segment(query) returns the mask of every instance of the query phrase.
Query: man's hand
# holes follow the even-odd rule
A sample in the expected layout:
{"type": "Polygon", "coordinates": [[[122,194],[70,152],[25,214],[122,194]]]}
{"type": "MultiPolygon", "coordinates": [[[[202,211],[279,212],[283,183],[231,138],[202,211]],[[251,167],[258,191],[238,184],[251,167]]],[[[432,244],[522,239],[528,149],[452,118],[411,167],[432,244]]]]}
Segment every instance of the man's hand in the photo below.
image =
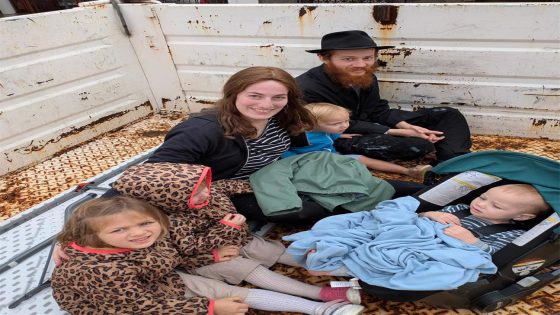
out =
{"type": "Polygon", "coordinates": [[[477,242],[478,238],[473,235],[469,230],[463,227],[457,225],[453,225],[443,230],[445,231],[442,232],[447,235],[463,241],[469,244],[473,244],[477,242]]]}
{"type": "Polygon", "coordinates": [[[215,300],[214,311],[216,315],[242,315],[248,313],[249,305],[241,302],[241,298],[236,296],[232,297],[224,298],[215,300]]]}
{"type": "Polygon", "coordinates": [[[394,125],[399,129],[389,129],[387,134],[395,136],[415,137],[424,139],[429,141],[433,143],[437,142],[445,138],[445,136],[443,136],[443,132],[439,131],[430,130],[419,126],[413,125],[403,121],[402,121],[394,125]]]}
{"type": "Polygon", "coordinates": [[[238,256],[240,252],[240,248],[237,246],[232,245],[228,245],[226,246],[219,247],[216,249],[216,253],[218,257],[218,262],[221,262],[228,261],[238,256]]]}
{"type": "Polygon", "coordinates": [[[460,219],[456,216],[450,213],[435,211],[429,211],[425,212],[419,213],[419,216],[426,217],[434,221],[444,224],[451,224],[461,226],[460,219]]]}
{"type": "Polygon", "coordinates": [[[53,251],[53,255],[52,256],[56,266],[60,266],[63,262],[70,259],[70,258],[61,246],[57,243],[53,251]]]}
{"type": "Polygon", "coordinates": [[[344,134],[346,133],[342,134],[341,133],[340,138],[350,139],[357,136],[361,136],[361,134],[344,134]]]}
{"type": "Polygon", "coordinates": [[[229,223],[240,226],[246,222],[246,218],[243,215],[239,214],[226,214],[222,220],[229,223]]]}

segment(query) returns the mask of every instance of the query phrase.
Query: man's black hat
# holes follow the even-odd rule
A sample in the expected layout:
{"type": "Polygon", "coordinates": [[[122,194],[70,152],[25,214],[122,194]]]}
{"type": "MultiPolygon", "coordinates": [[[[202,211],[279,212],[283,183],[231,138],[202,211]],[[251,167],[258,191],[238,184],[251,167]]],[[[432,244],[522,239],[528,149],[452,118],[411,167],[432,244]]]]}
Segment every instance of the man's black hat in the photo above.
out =
{"type": "Polygon", "coordinates": [[[310,53],[321,53],[334,50],[340,50],[363,49],[374,48],[377,50],[382,49],[393,48],[396,46],[378,46],[367,33],[357,30],[347,31],[335,32],[324,35],[321,40],[321,49],[305,50],[310,53]]]}

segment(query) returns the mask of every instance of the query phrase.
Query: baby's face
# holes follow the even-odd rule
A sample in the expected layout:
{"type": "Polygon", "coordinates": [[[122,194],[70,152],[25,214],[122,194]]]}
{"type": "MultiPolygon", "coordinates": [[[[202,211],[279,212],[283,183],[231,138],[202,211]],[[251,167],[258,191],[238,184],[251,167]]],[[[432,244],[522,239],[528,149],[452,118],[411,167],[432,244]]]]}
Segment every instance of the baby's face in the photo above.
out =
{"type": "Polygon", "coordinates": [[[501,187],[494,187],[473,200],[470,205],[470,210],[471,214],[478,218],[488,221],[495,224],[507,223],[511,220],[514,219],[519,215],[523,213],[526,206],[522,199],[518,196],[510,192],[505,192],[501,187]]]}

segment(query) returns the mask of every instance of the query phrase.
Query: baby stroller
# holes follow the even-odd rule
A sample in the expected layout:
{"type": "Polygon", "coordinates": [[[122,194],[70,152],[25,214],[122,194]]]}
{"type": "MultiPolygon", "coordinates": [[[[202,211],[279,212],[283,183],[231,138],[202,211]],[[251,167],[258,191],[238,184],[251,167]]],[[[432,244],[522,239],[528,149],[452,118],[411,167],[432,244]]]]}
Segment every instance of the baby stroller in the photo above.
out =
{"type": "MultiPolygon", "coordinates": [[[[476,197],[491,187],[514,183],[532,184],[555,211],[529,221],[525,228],[527,232],[494,254],[492,259],[498,270],[497,274],[481,276],[476,282],[467,283],[454,290],[440,291],[410,291],[396,290],[370,285],[360,280],[360,285],[366,293],[386,300],[399,301],[422,301],[435,306],[450,308],[477,308],[485,312],[501,308],[533,292],[560,277],[560,269],[546,272],[538,272],[560,261],[560,162],[528,154],[503,151],[487,151],[467,154],[444,162],[435,167],[427,180],[430,186],[413,195],[421,202],[417,212],[436,210],[450,204],[469,203],[476,197]]],[[[496,233],[500,231],[487,231],[487,233],[496,233]]]]}

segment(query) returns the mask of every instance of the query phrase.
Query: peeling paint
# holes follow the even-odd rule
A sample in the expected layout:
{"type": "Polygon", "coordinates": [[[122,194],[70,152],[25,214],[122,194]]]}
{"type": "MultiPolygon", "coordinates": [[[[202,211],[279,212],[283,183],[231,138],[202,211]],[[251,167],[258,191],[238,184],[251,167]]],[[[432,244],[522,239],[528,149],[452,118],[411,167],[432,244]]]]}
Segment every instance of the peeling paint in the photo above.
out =
{"type": "Polygon", "coordinates": [[[166,103],[171,101],[172,100],[167,98],[163,98],[161,99],[162,105],[163,106],[161,107],[166,108],[166,103]]]}
{"type": "Polygon", "coordinates": [[[272,24],[272,22],[267,20],[268,21],[264,21],[263,24],[272,24]]]}
{"type": "Polygon", "coordinates": [[[387,64],[387,62],[379,59],[377,61],[377,66],[380,67],[385,67],[387,64]]]}
{"type": "Polygon", "coordinates": [[[545,126],[547,124],[547,120],[545,119],[532,119],[532,126],[545,126]]]}
{"type": "Polygon", "coordinates": [[[397,23],[398,11],[399,7],[392,5],[374,5],[372,15],[376,22],[382,25],[396,25],[397,23]]]}
{"type": "Polygon", "coordinates": [[[49,82],[55,80],[52,78],[44,81],[41,81],[35,82],[40,85],[41,84],[49,82]]]}
{"type": "Polygon", "coordinates": [[[300,7],[299,13],[299,17],[302,17],[308,13],[312,12],[313,11],[318,7],[316,6],[305,6],[301,8],[300,7]]]}
{"type": "Polygon", "coordinates": [[[195,100],[196,103],[203,104],[213,105],[215,103],[211,101],[196,99],[198,100],[195,100]]]}

